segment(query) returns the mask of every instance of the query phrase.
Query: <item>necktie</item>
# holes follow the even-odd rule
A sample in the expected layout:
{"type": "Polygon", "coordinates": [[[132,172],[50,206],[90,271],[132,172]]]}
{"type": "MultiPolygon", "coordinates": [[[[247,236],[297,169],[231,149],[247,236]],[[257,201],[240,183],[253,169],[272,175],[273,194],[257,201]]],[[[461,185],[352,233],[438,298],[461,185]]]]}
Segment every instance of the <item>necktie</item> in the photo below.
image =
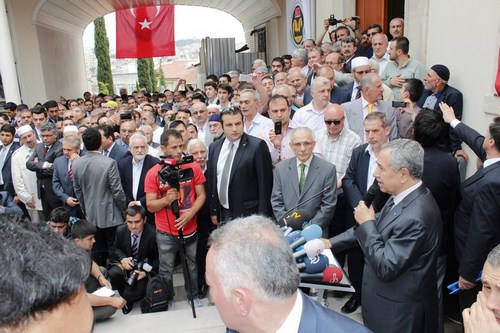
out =
{"type": "Polygon", "coordinates": [[[132,245],[132,257],[135,259],[137,259],[138,254],[138,250],[139,244],[138,239],[139,235],[133,234],[132,236],[133,240],[132,245]]]}
{"type": "Polygon", "coordinates": [[[108,156],[108,150],[104,149],[102,151],[102,155],[104,156],[108,156]]]}
{"type": "MultiPolygon", "coordinates": [[[[4,162],[6,157],[6,153],[7,151],[5,147],[2,147],[0,153],[0,169],[3,168],[4,162]]],[[[3,177],[0,171],[0,185],[2,185],[4,184],[3,179],[3,177]]]]}
{"type": "Polygon", "coordinates": [[[219,201],[222,206],[227,206],[228,204],[227,193],[228,195],[228,186],[230,174],[229,174],[234,154],[234,145],[231,141],[229,144],[229,153],[224,165],[222,173],[220,189],[219,201]]]}
{"type": "Polygon", "coordinates": [[[300,171],[299,186],[299,191],[301,192],[304,186],[306,176],[305,175],[305,171],[306,165],[304,163],[300,163],[302,164],[299,164],[300,171]]]}
{"type": "Polygon", "coordinates": [[[373,111],[374,104],[370,103],[368,105],[368,113],[372,113],[373,111]]]}
{"type": "Polygon", "coordinates": [[[46,156],[49,150],[49,146],[45,146],[44,153],[44,158],[46,156]]]}
{"type": "Polygon", "coordinates": [[[357,90],[355,98],[356,100],[360,98],[361,96],[361,91],[359,85],[357,88],[356,86],[357,90]]]}
{"type": "Polygon", "coordinates": [[[71,181],[73,181],[73,172],[72,165],[72,161],[69,161],[69,165],[68,174],[71,181]]]}
{"type": "Polygon", "coordinates": [[[387,202],[383,209],[382,210],[379,216],[379,222],[383,220],[389,213],[394,206],[394,197],[391,197],[387,202]]]}

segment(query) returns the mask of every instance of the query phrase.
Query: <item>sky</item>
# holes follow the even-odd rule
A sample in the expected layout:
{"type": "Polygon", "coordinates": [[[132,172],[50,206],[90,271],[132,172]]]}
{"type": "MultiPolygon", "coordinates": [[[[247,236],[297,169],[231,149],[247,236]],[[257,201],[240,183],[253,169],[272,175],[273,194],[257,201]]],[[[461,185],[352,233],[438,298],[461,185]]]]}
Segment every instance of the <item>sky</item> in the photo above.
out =
{"type": "MultiPolygon", "coordinates": [[[[236,18],[229,14],[219,10],[206,7],[175,5],[175,40],[195,38],[200,39],[207,37],[216,38],[221,38],[234,37],[235,39],[237,48],[245,44],[244,34],[242,25],[236,18]],[[209,24],[200,22],[210,22],[209,24]]],[[[116,42],[115,29],[115,13],[105,15],[106,28],[108,37],[110,44],[110,48],[115,49],[116,42]]],[[[85,30],[83,36],[84,48],[92,48],[94,44],[94,26],[92,22],[85,30]]]]}

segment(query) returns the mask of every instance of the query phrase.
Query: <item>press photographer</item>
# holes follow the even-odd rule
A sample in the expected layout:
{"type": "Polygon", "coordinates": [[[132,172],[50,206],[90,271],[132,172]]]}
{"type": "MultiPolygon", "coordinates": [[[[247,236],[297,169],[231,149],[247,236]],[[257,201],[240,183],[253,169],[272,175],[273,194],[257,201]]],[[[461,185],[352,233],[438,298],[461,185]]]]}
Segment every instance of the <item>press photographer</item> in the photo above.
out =
{"type": "Polygon", "coordinates": [[[125,314],[129,313],[132,309],[133,303],[138,301],[145,296],[148,279],[148,271],[152,271],[156,273],[158,270],[158,251],[154,227],[146,223],[146,211],[144,207],[140,206],[131,206],[125,212],[125,224],[121,225],[117,228],[115,240],[115,257],[119,261],[112,264],[109,272],[111,283],[114,289],[118,290],[127,303],[123,310],[125,314]]]}
{"type": "MultiPolygon", "coordinates": [[[[161,136],[161,144],[160,148],[166,157],[163,162],[149,170],[145,180],[146,201],[148,210],[155,213],[157,243],[159,251],[159,274],[167,284],[167,288],[173,289],[172,281],[176,254],[180,250],[179,229],[182,229],[183,240],[185,244],[185,248],[191,291],[187,287],[189,283],[185,281],[187,296],[191,295],[195,306],[199,308],[202,304],[198,296],[198,284],[196,260],[197,236],[197,224],[196,215],[205,202],[206,196],[204,186],[205,178],[201,169],[197,163],[183,161],[182,155],[183,147],[182,135],[176,130],[168,129],[161,136]],[[178,204],[180,215],[177,219],[171,206],[178,204]]],[[[170,311],[173,305],[169,304],[170,311]]]]}

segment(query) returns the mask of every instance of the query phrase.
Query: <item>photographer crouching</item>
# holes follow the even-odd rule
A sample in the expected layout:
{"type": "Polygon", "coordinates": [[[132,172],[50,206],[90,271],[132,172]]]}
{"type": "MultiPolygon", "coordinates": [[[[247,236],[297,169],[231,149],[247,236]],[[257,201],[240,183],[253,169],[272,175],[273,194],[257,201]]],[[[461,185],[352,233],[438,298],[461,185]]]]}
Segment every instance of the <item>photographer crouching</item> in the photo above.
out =
{"type": "Polygon", "coordinates": [[[125,315],[133,309],[133,303],[138,301],[145,297],[148,278],[148,272],[153,271],[155,274],[158,270],[158,251],[154,227],[146,223],[146,211],[144,207],[140,206],[131,206],[124,212],[125,218],[125,224],[118,227],[116,232],[115,241],[115,257],[118,261],[111,266],[109,273],[112,286],[117,290],[127,302],[126,306],[122,310],[125,315]]]}
{"type": "MultiPolygon", "coordinates": [[[[181,242],[185,242],[185,252],[190,281],[185,281],[186,294],[196,307],[203,306],[198,296],[198,282],[196,260],[197,238],[197,226],[196,215],[205,202],[206,196],[204,185],[205,179],[203,172],[197,163],[193,163],[191,159],[183,159],[183,140],[181,135],[177,130],[170,129],[164,131],[161,136],[161,144],[160,148],[166,157],[161,163],[149,170],[146,177],[144,186],[146,194],[146,201],[148,210],[155,213],[156,233],[159,256],[159,274],[165,282],[168,289],[173,291],[173,276],[176,254],[180,250],[181,242]],[[176,218],[175,209],[179,210],[180,216],[176,218]],[[183,240],[179,236],[179,229],[182,231],[183,240]]],[[[170,302],[169,310],[173,309],[170,302]]]]}

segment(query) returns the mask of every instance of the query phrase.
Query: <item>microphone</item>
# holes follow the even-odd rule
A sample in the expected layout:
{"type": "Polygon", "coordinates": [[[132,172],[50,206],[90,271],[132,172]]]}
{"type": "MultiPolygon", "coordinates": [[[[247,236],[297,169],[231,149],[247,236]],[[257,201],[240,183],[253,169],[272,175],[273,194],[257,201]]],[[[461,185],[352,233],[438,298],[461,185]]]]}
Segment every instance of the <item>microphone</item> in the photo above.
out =
{"type": "Polygon", "coordinates": [[[324,255],[320,255],[312,258],[304,258],[303,262],[297,264],[299,271],[310,274],[319,273],[323,271],[327,266],[328,268],[329,262],[328,257],[324,255]]]}
{"type": "Polygon", "coordinates": [[[335,266],[329,266],[324,269],[322,273],[310,274],[301,273],[300,277],[302,282],[309,283],[318,283],[337,284],[341,282],[343,277],[343,274],[341,269],[335,266]]]}
{"type": "MultiPolygon", "coordinates": [[[[284,218],[279,221],[280,222],[285,224],[286,226],[287,224],[288,220],[288,214],[292,213],[293,211],[302,205],[310,201],[326,192],[330,189],[330,186],[328,186],[324,188],[319,192],[313,195],[307,199],[299,203],[287,211],[283,214],[284,218]]],[[[310,218],[305,219],[308,220],[310,220],[310,218]]]]}
{"type": "Polygon", "coordinates": [[[288,228],[284,229],[284,235],[285,237],[289,235],[293,230],[291,227],[286,227],[288,228]]]}
{"type": "Polygon", "coordinates": [[[286,236],[285,235],[285,239],[289,242],[287,243],[291,244],[293,243],[302,237],[301,232],[302,231],[296,230],[294,231],[293,231],[286,236]]]}
{"type": "Polygon", "coordinates": [[[373,183],[368,190],[364,199],[364,201],[367,207],[370,207],[374,199],[380,192],[379,184],[378,183],[375,179],[373,183]]]}
{"type": "Polygon", "coordinates": [[[302,230],[305,224],[306,226],[307,224],[310,219],[309,214],[308,215],[305,211],[299,210],[293,210],[289,215],[285,215],[285,217],[280,221],[283,223],[294,230],[302,230]]]}
{"type": "Polygon", "coordinates": [[[311,240],[320,238],[322,235],[322,228],[315,224],[312,224],[303,229],[301,233],[301,237],[294,242],[290,244],[291,249],[293,250],[297,248],[299,246],[311,240]]]}
{"type": "Polygon", "coordinates": [[[320,255],[323,251],[324,249],[324,245],[322,241],[318,239],[313,239],[304,244],[304,249],[301,250],[293,253],[294,258],[297,259],[306,256],[310,258],[320,255]]]}

